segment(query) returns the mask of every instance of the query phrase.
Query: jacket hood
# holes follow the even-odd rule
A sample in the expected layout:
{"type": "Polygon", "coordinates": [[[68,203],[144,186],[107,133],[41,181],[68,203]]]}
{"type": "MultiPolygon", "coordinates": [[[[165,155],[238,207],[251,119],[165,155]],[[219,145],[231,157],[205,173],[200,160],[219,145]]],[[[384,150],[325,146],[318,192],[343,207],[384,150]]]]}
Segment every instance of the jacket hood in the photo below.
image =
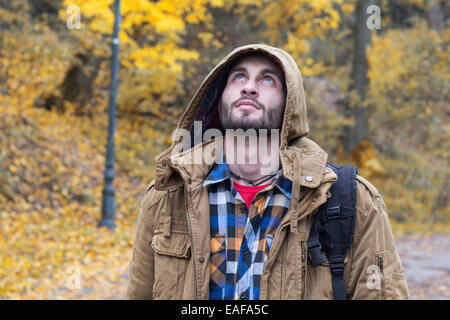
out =
{"type": "MultiPolygon", "coordinates": [[[[276,61],[284,73],[285,77],[287,93],[282,127],[280,135],[280,149],[284,149],[293,140],[307,135],[309,131],[307,120],[307,112],[302,79],[299,69],[295,61],[288,53],[281,49],[261,44],[251,44],[236,48],[223,58],[207,76],[204,80],[181,117],[178,124],[177,129],[191,130],[191,137],[193,137],[194,133],[192,128],[194,121],[202,121],[202,133],[206,130],[212,128],[220,128],[219,117],[217,107],[217,103],[220,98],[227,81],[227,74],[234,62],[249,53],[257,52],[261,52],[267,55],[276,61]]],[[[194,146],[193,138],[192,140],[192,146],[194,146]]]]}
{"type": "Polygon", "coordinates": [[[202,142],[202,138],[194,135],[202,134],[208,129],[214,128],[221,129],[220,124],[217,103],[225,86],[228,72],[235,61],[249,53],[258,52],[264,53],[276,61],[284,73],[286,84],[286,102],[280,136],[280,157],[283,175],[294,182],[294,188],[302,186],[313,188],[318,187],[322,181],[326,168],[327,153],[311,140],[305,137],[309,131],[307,120],[307,111],[302,78],[298,67],[293,58],[286,52],[281,49],[261,44],[251,44],[236,48],[223,58],[206,77],[194,95],[178,122],[177,129],[186,132],[190,132],[191,140],[190,148],[185,148],[186,141],[180,139],[174,140],[169,148],[155,157],[155,170],[156,174],[154,184],[157,190],[173,190],[181,186],[183,181],[191,181],[193,186],[200,184],[206,176],[213,165],[192,163],[190,158],[202,145],[221,143],[222,137],[202,142]],[[196,133],[194,122],[201,121],[202,131],[196,133]],[[187,151],[179,152],[175,151],[182,148],[187,151]],[[179,165],[179,163],[191,163],[188,165],[179,165]],[[175,171],[179,172],[180,176],[175,175],[175,171]],[[179,148],[182,144],[185,147],[179,148]]]}

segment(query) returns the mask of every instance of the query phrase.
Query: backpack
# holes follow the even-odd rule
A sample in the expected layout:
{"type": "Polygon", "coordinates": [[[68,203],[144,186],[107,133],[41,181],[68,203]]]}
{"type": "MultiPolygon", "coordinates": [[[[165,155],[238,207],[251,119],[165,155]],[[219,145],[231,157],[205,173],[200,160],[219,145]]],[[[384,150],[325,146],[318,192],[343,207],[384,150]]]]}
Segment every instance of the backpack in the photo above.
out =
{"type": "Polygon", "coordinates": [[[333,295],[335,300],[345,300],[346,298],[344,279],[344,259],[351,246],[355,229],[356,183],[357,168],[352,166],[346,165],[340,166],[327,163],[327,167],[331,168],[336,174],[338,179],[333,185],[330,190],[331,196],[325,203],[320,206],[311,229],[307,244],[311,259],[311,264],[315,266],[327,261],[321,251],[324,251],[330,263],[332,278],[333,295]]]}

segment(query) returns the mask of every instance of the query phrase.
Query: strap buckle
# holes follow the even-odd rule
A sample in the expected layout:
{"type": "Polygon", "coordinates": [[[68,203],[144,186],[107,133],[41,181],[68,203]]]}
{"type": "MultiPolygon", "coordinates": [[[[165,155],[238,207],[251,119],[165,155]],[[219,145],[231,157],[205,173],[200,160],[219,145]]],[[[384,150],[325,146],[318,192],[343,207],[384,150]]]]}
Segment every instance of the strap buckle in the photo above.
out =
{"type": "Polygon", "coordinates": [[[339,205],[338,206],[326,208],[326,211],[328,220],[330,220],[339,219],[341,216],[341,209],[339,205]]]}
{"type": "Polygon", "coordinates": [[[332,272],[333,273],[337,275],[342,275],[344,271],[344,257],[345,256],[341,255],[329,256],[331,270],[332,272]]]}
{"type": "Polygon", "coordinates": [[[311,259],[311,264],[314,266],[319,265],[325,262],[326,260],[324,256],[321,251],[322,247],[318,239],[314,239],[312,242],[308,241],[308,252],[311,259]]]}

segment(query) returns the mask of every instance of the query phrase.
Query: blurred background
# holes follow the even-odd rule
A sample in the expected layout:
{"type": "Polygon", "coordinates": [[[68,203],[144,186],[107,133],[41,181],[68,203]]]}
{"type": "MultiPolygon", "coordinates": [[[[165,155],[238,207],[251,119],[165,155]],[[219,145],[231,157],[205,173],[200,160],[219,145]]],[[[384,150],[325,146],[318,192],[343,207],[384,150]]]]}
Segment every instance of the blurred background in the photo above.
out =
{"type": "Polygon", "coordinates": [[[0,0],[0,299],[124,299],[135,225],[143,192],[154,175],[154,156],[172,144],[170,137],[182,112],[209,71],[234,47],[251,43],[265,43],[288,51],[300,67],[305,87],[311,138],[328,152],[330,163],[358,165],[360,175],[370,180],[384,197],[413,299],[450,299],[450,263],[449,156],[450,74],[449,70],[450,10],[445,1],[425,0],[400,1],[306,0],[121,0],[120,44],[115,143],[116,156],[114,185],[116,206],[114,231],[97,227],[101,214],[108,122],[109,87],[111,79],[111,43],[114,19],[114,0],[0,0]]]}

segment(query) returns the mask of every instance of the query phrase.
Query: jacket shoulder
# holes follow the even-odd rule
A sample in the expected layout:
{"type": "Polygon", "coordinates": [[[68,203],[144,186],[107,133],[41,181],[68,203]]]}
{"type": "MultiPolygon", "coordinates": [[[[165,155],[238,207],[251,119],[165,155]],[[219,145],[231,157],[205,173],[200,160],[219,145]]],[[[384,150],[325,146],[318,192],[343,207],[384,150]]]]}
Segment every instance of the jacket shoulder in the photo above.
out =
{"type": "Polygon", "coordinates": [[[373,205],[379,206],[381,203],[383,207],[381,211],[385,211],[384,202],[383,198],[375,186],[366,179],[358,175],[356,176],[357,183],[357,203],[356,205],[359,210],[366,211],[370,209],[373,205]]]}
{"type": "Polygon", "coordinates": [[[357,180],[357,181],[361,186],[362,187],[368,191],[372,197],[381,197],[380,193],[378,191],[375,186],[366,179],[359,175],[356,176],[357,180]]]}
{"type": "Polygon", "coordinates": [[[148,210],[161,200],[163,196],[164,196],[166,192],[154,189],[155,180],[151,180],[146,189],[145,193],[141,201],[141,208],[145,210],[148,210]]]}
{"type": "Polygon", "coordinates": [[[356,219],[355,238],[358,239],[362,236],[362,233],[375,231],[378,225],[379,218],[389,223],[388,211],[384,202],[383,198],[375,186],[366,179],[358,175],[357,176],[357,191],[356,214],[356,219]]]}

